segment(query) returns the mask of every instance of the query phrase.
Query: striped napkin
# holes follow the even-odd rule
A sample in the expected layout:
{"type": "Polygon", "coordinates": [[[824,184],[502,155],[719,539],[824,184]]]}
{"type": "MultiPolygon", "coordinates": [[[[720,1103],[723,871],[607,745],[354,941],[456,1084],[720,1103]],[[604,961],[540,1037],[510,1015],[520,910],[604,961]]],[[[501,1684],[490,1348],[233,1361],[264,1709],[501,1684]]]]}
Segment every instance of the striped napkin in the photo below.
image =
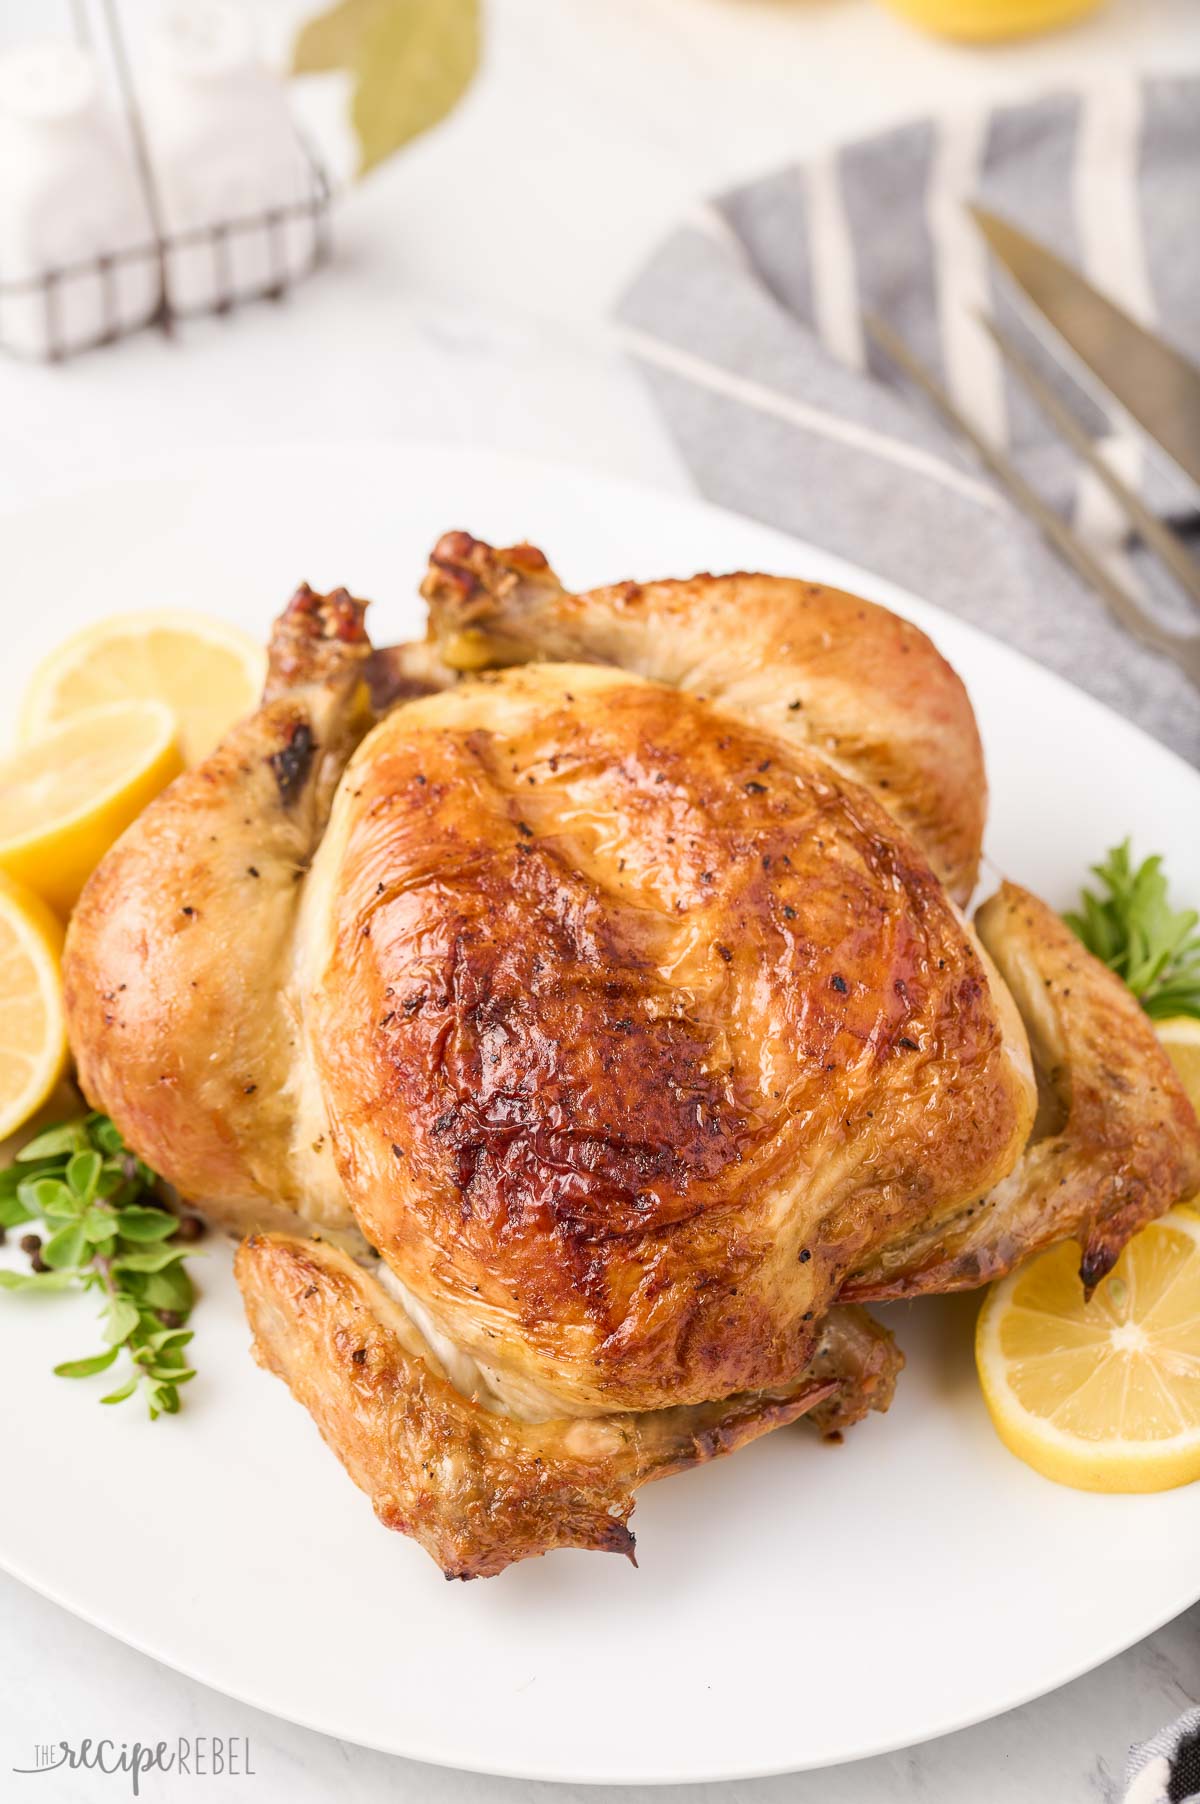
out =
{"type": "Polygon", "coordinates": [[[1187,1800],[1200,1798],[1200,1706],[1186,1712],[1149,1741],[1131,1748],[1127,1765],[1123,1804],[1186,1804],[1187,1800]]]}
{"type": "Polygon", "coordinates": [[[885,315],[989,439],[1002,446],[1113,569],[1168,620],[1188,621],[1191,605],[1146,552],[1128,541],[1126,519],[1093,475],[1079,466],[1007,372],[976,314],[989,310],[1148,501],[1200,542],[1200,496],[1173,466],[1099,402],[1061,362],[994,266],[963,204],[975,198],[1053,247],[1129,312],[1200,362],[1200,80],[1167,76],[1043,99],[947,121],[922,120],[764,177],[714,200],[666,239],[620,304],[622,330],[701,489],[710,498],[854,560],[1027,651],[1200,764],[1200,697],[1172,663],[1132,640],[1008,502],[960,443],[864,337],[863,313],[885,315]]]}

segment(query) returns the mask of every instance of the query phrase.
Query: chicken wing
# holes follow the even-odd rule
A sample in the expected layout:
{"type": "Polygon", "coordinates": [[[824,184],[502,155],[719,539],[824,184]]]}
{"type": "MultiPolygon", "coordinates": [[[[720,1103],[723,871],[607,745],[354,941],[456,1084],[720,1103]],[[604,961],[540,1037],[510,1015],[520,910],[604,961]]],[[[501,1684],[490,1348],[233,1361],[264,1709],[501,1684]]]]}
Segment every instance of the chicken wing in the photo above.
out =
{"type": "Polygon", "coordinates": [[[1081,1243],[1081,1281],[1090,1290],[1110,1271],[1130,1234],[1200,1187],[1200,1131],[1193,1111],[1148,1019],[1128,989],[1090,955],[1047,905],[1015,884],[1007,883],[978,911],[978,928],[1028,1027],[1043,1098],[1036,1131],[1010,1176],[956,1217],[886,1246],[843,1289],[843,1296],[875,1300],[971,1288],[1002,1275],[1030,1253],[1068,1238],[1081,1243]]]}

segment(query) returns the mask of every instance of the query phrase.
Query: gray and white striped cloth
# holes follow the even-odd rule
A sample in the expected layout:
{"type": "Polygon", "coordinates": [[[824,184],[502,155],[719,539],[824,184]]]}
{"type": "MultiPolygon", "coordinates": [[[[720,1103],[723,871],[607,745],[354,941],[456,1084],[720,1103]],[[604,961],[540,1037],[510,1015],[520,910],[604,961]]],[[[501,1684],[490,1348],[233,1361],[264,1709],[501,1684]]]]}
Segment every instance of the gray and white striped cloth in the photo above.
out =
{"type": "Polygon", "coordinates": [[[1127,1763],[1123,1804],[1183,1804],[1200,1797],[1200,1705],[1185,1712],[1148,1741],[1131,1747],[1127,1763]]]}
{"type": "Polygon", "coordinates": [[[1035,333],[988,254],[963,204],[977,198],[1056,249],[1129,312],[1200,362],[1200,79],[1164,76],[942,121],[922,120],[759,179],[717,199],[667,238],[620,306],[622,330],[700,487],[709,498],[849,557],[1024,649],[1200,763],[1200,698],[1173,664],[1133,641],[1044,543],[863,335],[863,313],[882,313],[948,387],[961,407],[1113,565],[1115,573],[1170,618],[1188,619],[1189,603],[1144,552],[1126,541],[1126,521],[1099,482],[1068,453],[1005,369],[976,315],[984,308],[1005,326],[1127,478],[1187,533],[1200,529],[1200,497],[1170,463],[1092,397],[1035,333]]]}

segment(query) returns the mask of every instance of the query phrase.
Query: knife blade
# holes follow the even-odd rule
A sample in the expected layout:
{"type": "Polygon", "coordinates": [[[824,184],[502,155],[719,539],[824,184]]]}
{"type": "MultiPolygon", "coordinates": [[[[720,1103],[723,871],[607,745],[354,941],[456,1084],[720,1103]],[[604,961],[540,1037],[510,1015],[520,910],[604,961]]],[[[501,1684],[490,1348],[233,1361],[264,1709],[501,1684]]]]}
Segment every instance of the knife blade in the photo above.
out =
{"type": "Polygon", "coordinates": [[[1051,251],[1007,221],[974,204],[969,209],[994,255],[1078,358],[1141,427],[1194,483],[1200,488],[1200,371],[1185,357],[1144,329],[1051,251]]]}

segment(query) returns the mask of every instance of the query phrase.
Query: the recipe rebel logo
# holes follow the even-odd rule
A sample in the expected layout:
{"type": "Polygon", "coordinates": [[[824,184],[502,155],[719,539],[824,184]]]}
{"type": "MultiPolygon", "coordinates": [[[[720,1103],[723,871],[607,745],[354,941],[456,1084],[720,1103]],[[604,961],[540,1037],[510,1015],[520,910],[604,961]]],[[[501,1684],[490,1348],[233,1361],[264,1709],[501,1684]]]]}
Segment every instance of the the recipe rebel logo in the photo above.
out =
{"type": "Polygon", "coordinates": [[[195,1736],[147,1743],[86,1738],[74,1744],[66,1740],[35,1744],[32,1764],[12,1766],[12,1773],[22,1776],[36,1776],[56,1771],[81,1770],[126,1777],[133,1798],[141,1796],[141,1780],[150,1773],[169,1773],[201,1779],[235,1779],[256,1777],[248,1737],[195,1736]]]}

